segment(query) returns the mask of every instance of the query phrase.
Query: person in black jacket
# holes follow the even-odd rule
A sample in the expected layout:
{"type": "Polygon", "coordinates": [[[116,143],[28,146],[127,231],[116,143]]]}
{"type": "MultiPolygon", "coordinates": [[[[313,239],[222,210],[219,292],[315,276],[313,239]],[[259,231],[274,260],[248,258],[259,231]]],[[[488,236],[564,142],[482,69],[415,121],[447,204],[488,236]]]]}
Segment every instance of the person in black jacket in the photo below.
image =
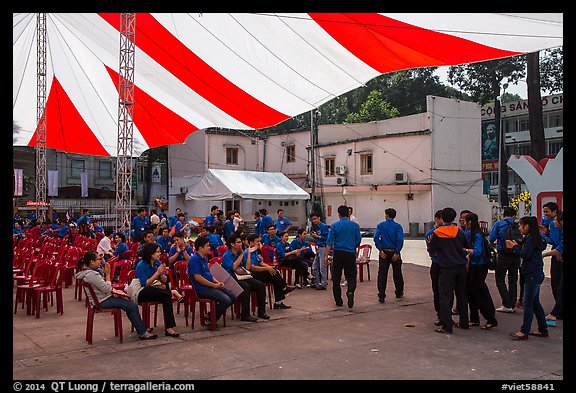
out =
{"type": "Polygon", "coordinates": [[[469,329],[468,303],[467,292],[467,254],[465,250],[471,247],[463,231],[453,224],[457,214],[453,208],[447,207],[442,210],[442,220],[444,224],[433,231],[427,246],[428,251],[437,256],[440,269],[438,284],[440,307],[439,317],[441,324],[435,331],[441,333],[452,333],[451,300],[454,292],[456,296],[456,302],[459,315],[459,321],[456,326],[463,329],[469,329]]]}

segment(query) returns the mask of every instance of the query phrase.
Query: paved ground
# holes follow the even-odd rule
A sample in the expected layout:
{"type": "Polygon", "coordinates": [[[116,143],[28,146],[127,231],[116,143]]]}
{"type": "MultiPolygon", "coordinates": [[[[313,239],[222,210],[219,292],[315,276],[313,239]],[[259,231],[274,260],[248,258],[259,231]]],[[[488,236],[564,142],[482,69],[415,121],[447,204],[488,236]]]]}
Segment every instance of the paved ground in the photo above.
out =
{"type": "MultiPolygon", "coordinates": [[[[371,265],[371,281],[358,282],[354,309],[335,307],[331,291],[318,291],[308,288],[292,292],[285,302],[293,307],[288,310],[270,310],[271,320],[250,323],[227,319],[227,327],[213,333],[196,324],[194,331],[185,325],[183,312],[176,315],[177,329],[183,334],[177,339],[162,336],[154,341],[139,341],[134,332],[130,332],[128,319],[124,316],[124,343],[120,344],[113,334],[112,318],[107,314],[96,315],[93,345],[88,345],[84,338],[86,319],[84,303],[74,300],[74,287],[64,289],[64,315],[56,314],[54,305],[38,319],[19,309],[13,317],[13,380],[138,380],[176,380],[199,381],[228,380],[421,380],[448,381],[459,380],[552,382],[557,390],[564,382],[563,343],[563,320],[550,330],[550,338],[532,338],[519,343],[511,339],[510,332],[518,331],[522,321],[522,310],[512,314],[498,314],[499,327],[487,332],[474,327],[467,331],[456,329],[453,335],[439,334],[434,331],[435,314],[433,308],[427,257],[422,240],[407,240],[403,255],[404,262],[405,296],[401,301],[394,298],[391,272],[388,282],[388,296],[385,304],[378,304],[376,287],[377,263],[371,265]]],[[[541,289],[541,300],[547,312],[553,305],[549,281],[547,277],[541,289]]],[[[496,306],[501,305],[494,283],[494,275],[490,273],[487,280],[496,306]]],[[[163,333],[161,314],[157,331],[163,333]]]]}

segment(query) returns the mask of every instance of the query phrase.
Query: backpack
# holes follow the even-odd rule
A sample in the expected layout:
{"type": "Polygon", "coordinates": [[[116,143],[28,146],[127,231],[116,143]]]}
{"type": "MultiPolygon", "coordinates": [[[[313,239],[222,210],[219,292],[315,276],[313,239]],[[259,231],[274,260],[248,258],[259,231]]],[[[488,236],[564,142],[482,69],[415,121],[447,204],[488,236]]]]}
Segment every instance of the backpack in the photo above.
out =
{"type": "MultiPolygon", "coordinates": [[[[518,224],[516,222],[512,222],[514,223],[509,224],[504,234],[504,242],[505,243],[506,240],[513,240],[517,242],[519,244],[521,244],[523,237],[520,231],[518,224]]],[[[508,248],[507,249],[504,243],[503,245],[502,250],[503,253],[508,254],[513,254],[513,253],[512,249],[508,248]]]]}
{"type": "Polygon", "coordinates": [[[496,269],[497,261],[497,252],[491,245],[486,237],[487,236],[483,236],[484,248],[484,254],[488,270],[494,271],[496,269]]]}

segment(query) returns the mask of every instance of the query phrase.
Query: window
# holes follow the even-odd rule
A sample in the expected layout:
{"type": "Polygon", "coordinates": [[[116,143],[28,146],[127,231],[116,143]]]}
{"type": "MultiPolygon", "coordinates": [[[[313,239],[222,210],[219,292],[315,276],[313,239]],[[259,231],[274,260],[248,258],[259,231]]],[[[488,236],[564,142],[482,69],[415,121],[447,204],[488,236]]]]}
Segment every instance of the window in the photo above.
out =
{"type": "Polygon", "coordinates": [[[563,141],[550,141],[546,143],[547,147],[547,152],[546,154],[550,156],[554,156],[559,152],[563,145],[563,141]]]}
{"type": "Polygon", "coordinates": [[[550,112],[544,115],[544,127],[547,128],[555,127],[559,127],[563,126],[563,112],[561,111],[553,111],[555,112],[550,112]]]}
{"type": "Polygon", "coordinates": [[[330,177],[335,176],[335,157],[331,157],[329,158],[325,158],[325,175],[326,177],[330,177]]]}
{"type": "Polygon", "coordinates": [[[286,148],[286,163],[295,162],[295,145],[287,145],[286,148]]]}
{"type": "Polygon", "coordinates": [[[226,164],[229,165],[238,165],[238,148],[226,148],[226,164]]]}
{"type": "Polygon", "coordinates": [[[98,173],[98,177],[108,179],[112,178],[112,162],[110,161],[99,161],[98,167],[99,165],[98,173]]]}
{"type": "Polygon", "coordinates": [[[518,131],[529,131],[529,119],[526,115],[526,117],[523,117],[519,118],[519,124],[518,131]]]}
{"type": "Polygon", "coordinates": [[[360,156],[361,166],[361,175],[368,175],[373,173],[373,155],[371,154],[363,154],[360,156]]]}
{"type": "Polygon", "coordinates": [[[71,162],[71,177],[80,177],[81,173],[85,171],[85,161],[83,160],[78,160],[72,159],[71,162]]]}

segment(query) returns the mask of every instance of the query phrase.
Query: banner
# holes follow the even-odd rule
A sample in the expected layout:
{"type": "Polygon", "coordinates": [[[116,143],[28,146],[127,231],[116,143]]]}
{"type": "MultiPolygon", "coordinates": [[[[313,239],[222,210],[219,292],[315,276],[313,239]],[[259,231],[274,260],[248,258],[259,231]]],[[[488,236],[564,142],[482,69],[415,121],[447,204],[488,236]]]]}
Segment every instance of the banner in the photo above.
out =
{"type": "Polygon", "coordinates": [[[23,169],[14,169],[14,196],[22,196],[23,194],[23,169]]]}
{"type": "Polygon", "coordinates": [[[151,179],[152,183],[160,183],[161,181],[161,166],[159,165],[155,166],[154,166],[152,170],[152,174],[151,179]]]}
{"type": "Polygon", "coordinates": [[[58,196],[58,171],[52,170],[48,170],[48,186],[47,195],[50,196],[58,196]]]}
{"type": "Polygon", "coordinates": [[[81,197],[88,197],[88,177],[87,172],[82,172],[80,178],[81,176],[81,197]]]}
{"type": "Polygon", "coordinates": [[[490,122],[482,123],[482,136],[481,140],[482,144],[482,158],[480,158],[484,161],[489,160],[497,160],[499,155],[499,151],[497,142],[496,127],[495,122],[490,122]]]}

